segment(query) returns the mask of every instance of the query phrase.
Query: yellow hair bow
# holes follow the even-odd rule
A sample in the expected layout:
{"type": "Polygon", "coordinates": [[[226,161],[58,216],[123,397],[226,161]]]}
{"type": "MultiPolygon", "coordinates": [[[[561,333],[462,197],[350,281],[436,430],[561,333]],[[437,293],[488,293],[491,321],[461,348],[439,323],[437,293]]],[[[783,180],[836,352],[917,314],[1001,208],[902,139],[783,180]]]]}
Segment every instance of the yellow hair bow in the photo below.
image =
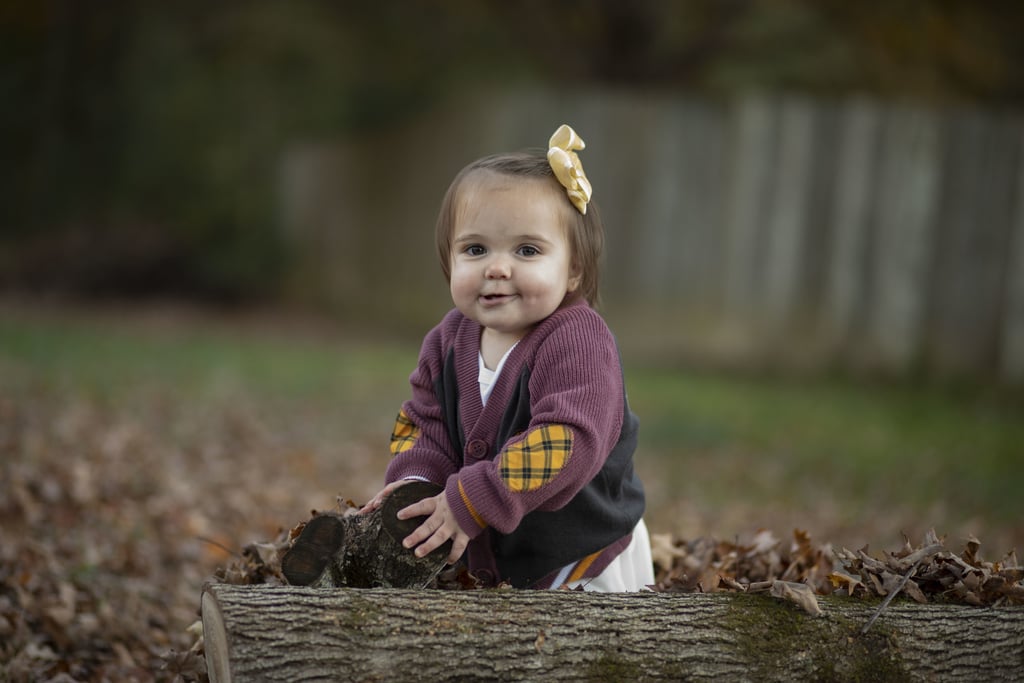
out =
{"type": "Polygon", "coordinates": [[[571,127],[563,123],[550,138],[547,156],[550,165],[557,179],[566,189],[569,199],[581,214],[586,215],[587,204],[590,200],[592,192],[592,187],[584,172],[576,151],[585,149],[585,143],[571,127]]]}

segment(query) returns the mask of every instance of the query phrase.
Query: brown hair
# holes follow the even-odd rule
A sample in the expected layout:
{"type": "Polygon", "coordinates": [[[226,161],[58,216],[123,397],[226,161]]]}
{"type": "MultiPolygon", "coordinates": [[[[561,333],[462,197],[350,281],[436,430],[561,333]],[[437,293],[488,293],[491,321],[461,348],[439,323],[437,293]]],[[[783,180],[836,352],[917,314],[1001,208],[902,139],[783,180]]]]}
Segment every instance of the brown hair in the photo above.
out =
{"type": "Polygon", "coordinates": [[[581,215],[570,202],[564,190],[555,177],[544,151],[539,149],[484,157],[469,164],[458,173],[447,190],[441,205],[435,231],[437,253],[445,279],[450,282],[452,239],[458,214],[460,193],[467,180],[477,173],[487,171],[507,176],[547,180],[554,185],[565,199],[566,228],[571,256],[570,268],[581,277],[577,294],[594,307],[599,305],[599,280],[604,240],[604,229],[596,204],[592,201],[588,204],[586,215],[581,215]]]}

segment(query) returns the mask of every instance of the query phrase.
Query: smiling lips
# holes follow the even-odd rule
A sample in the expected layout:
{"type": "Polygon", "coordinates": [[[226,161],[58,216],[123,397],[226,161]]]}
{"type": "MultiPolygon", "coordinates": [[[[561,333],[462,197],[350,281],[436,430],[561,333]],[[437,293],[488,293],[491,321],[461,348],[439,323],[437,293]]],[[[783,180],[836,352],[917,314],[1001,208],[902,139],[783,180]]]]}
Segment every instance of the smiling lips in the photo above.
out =
{"type": "Polygon", "coordinates": [[[490,294],[483,294],[479,296],[479,300],[485,305],[495,305],[507,302],[516,295],[508,293],[492,293],[490,294]]]}

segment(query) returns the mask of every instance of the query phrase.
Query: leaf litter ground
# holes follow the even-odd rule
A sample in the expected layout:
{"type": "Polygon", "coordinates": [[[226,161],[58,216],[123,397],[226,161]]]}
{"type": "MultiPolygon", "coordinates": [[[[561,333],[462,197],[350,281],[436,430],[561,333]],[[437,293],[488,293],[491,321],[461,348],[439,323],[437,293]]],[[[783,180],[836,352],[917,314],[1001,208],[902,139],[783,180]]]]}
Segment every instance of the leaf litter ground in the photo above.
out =
{"type": "MultiPolygon", "coordinates": [[[[128,411],[113,410],[102,401],[22,391],[17,402],[0,398],[0,478],[0,660],[7,681],[206,680],[201,635],[197,629],[199,593],[206,579],[235,583],[283,583],[279,560],[297,529],[282,526],[329,465],[312,456],[286,452],[272,419],[237,401],[213,415],[200,416],[179,405],[152,398],[128,411]]],[[[978,605],[1023,604],[1022,572],[1013,553],[997,561],[984,560],[974,538],[958,553],[931,533],[917,546],[907,540],[894,552],[834,549],[797,530],[788,542],[763,529],[744,539],[682,538],[669,534],[652,534],[657,591],[765,591],[814,611],[814,595],[885,596],[908,574],[901,594],[919,601],[951,601],[978,605]]],[[[438,589],[472,589],[476,584],[466,571],[450,570],[439,576],[438,589]]],[[[372,480],[383,470],[378,462],[351,457],[338,476],[356,481],[350,467],[367,469],[372,480]]]]}
{"type": "MultiPolygon", "coordinates": [[[[159,384],[110,393],[39,378],[0,353],[0,626],[0,679],[15,681],[95,681],[206,680],[200,634],[196,627],[201,586],[210,579],[234,583],[281,583],[279,561],[297,521],[295,513],[322,502],[334,487],[359,498],[378,487],[388,457],[378,447],[389,416],[357,433],[331,415],[340,407],[308,401],[278,403],[240,391],[229,382],[196,398],[159,384]]],[[[998,553],[999,561],[983,560],[979,542],[969,537],[962,549],[927,533],[918,544],[906,539],[892,553],[831,547],[798,530],[785,540],[764,529],[732,540],[661,532],[654,523],[652,539],[659,591],[763,591],[794,601],[813,612],[813,595],[846,594],[859,598],[891,595],[898,586],[907,599],[988,605],[1021,603],[1021,570],[1014,554],[998,553]]],[[[439,589],[472,589],[475,583],[468,573],[452,569],[439,576],[439,589]]],[[[732,504],[734,519],[764,519],[761,509],[742,512],[742,499],[732,504]]]]}

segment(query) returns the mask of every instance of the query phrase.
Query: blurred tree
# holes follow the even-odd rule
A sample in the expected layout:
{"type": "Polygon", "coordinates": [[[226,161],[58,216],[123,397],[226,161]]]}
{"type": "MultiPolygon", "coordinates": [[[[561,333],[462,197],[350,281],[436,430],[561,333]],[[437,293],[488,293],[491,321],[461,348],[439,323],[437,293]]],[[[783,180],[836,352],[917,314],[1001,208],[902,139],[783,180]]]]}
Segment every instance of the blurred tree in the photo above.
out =
{"type": "Polygon", "coordinates": [[[725,89],[740,87],[782,87],[821,92],[857,90],[882,94],[941,100],[978,100],[1019,105],[1024,97],[1024,4],[1006,1],[967,3],[944,0],[852,3],[836,0],[637,0],[627,3],[614,0],[566,0],[557,3],[524,0],[493,5],[502,23],[508,27],[539,75],[594,82],[664,87],[680,86],[725,89]]]}
{"type": "Polygon", "coordinates": [[[1024,101],[1024,4],[1007,0],[998,0],[982,3],[968,3],[951,0],[905,0],[889,3],[851,3],[838,0],[803,0],[804,5],[824,18],[829,31],[841,35],[851,51],[861,84],[883,94],[946,100],[967,100],[1019,105],[1024,101]]]}
{"type": "Polygon", "coordinates": [[[12,232],[26,229],[28,214],[43,222],[58,216],[67,205],[105,204],[107,197],[100,179],[113,164],[108,144],[116,134],[117,122],[107,114],[120,108],[117,72],[124,50],[121,21],[113,18],[125,12],[127,3],[113,0],[109,12],[92,13],[73,2],[5,4],[0,11],[2,72],[0,78],[4,102],[10,104],[0,109],[0,123],[5,134],[4,190],[16,202],[5,202],[5,206],[21,208],[23,213],[4,220],[4,229],[12,232]],[[50,192],[58,186],[61,192],[50,192]]]}
{"type": "Polygon", "coordinates": [[[229,297],[273,294],[288,258],[278,237],[274,188],[281,149],[291,141],[350,135],[412,117],[453,90],[483,83],[522,81],[723,91],[756,86],[832,93],[851,89],[942,100],[972,99],[1019,105],[1024,95],[1024,42],[1017,36],[1024,9],[1009,1],[969,4],[935,0],[851,4],[832,0],[585,0],[498,2],[491,0],[452,0],[447,3],[255,0],[251,2],[116,0],[88,6],[74,0],[9,0],[0,6],[0,128],[4,132],[6,162],[0,169],[0,286],[59,286],[80,290],[195,293],[229,297]]]}
{"type": "Polygon", "coordinates": [[[87,8],[72,0],[52,0],[48,3],[15,2],[0,9],[0,83],[6,100],[23,106],[4,108],[2,126],[12,142],[0,181],[0,201],[7,209],[0,226],[0,284],[92,290],[168,291],[218,296],[272,293],[286,258],[276,234],[275,180],[281,147],[291,140],[352,134],[414,115],[442,94],[450,81],[493,74],[486,47],[495,43],[494,26],[478,4],[455,2],[438,9],[420,4],[345,2],[259,2],[210,4],[194,0],[175,3],[118,1],[87,8]]]}
{"type": "Polygon", "coordinates": [[[555,3],[538,0],[525,0],[518,3],[502,3],[494,5],[502,23],[513,28],[517,41],[535,65],[537,72],[554,80],[594,82],[646,86],[699,85],[710,63],[729,52],[732,32],[752,10],[751,0],[725,0],[688,2],[647,0],[626,3],[613,0],[571,0],[555,3]]]}

